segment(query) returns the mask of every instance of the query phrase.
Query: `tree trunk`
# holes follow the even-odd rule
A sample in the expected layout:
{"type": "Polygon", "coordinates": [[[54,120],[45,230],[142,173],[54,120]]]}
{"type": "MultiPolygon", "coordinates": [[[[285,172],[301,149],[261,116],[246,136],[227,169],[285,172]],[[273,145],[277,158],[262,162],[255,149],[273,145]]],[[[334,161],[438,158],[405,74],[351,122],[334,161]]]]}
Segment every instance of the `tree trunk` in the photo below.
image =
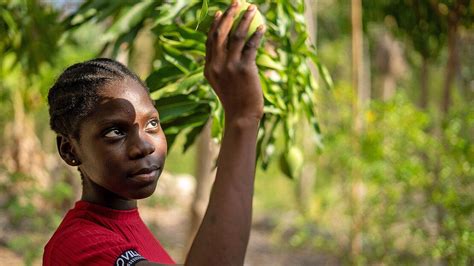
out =
{"type": "MultiPolygon", "coordinates": [[[[458,41],[458,30],[460,17],[461,1],[455,1],[455,7],[448,13],[448,30],[447,34],[448,38],[448,59],[446,64],[445,77],[440,105],[440,111],[441,113],[440,120],[435,128],[435,135],[444,147],[447,141],[443,131],[443,124],[447,117],[451,103],[451,92],[455,76],[458,70],[459,60],[458,49],[457,45],[458,41]]],[[[439,239],[449,239],[452,237],[447,229],[445,225],[446,217],[446,209],[443,204],[435,201],[436,219],[437,228],[436,237],[439,239]]],[[[438,192],[444,190],[441,178],[441,174],[443,170],[441,156],[437,156],[434,169],[433,191],[441,194],[444,192],[438,192]]],[[[443,253],[439,263],[442,265],[449,265],[449,255],[443,253]]]]}
{"type": "Polygon", "coordinates": [[[448,113],[451,102],[451,91],[456,72],[457,72],[459,59],[457,51],[458,29],[458,19],[454,18],[453,20],[449,20],[448,25],[448,59],[446,67],[445,78],[443,89],[443,96],[441,102],[441,109],[443,117],[448,113]]]}
{"type": "MultiPolygon", "coordinates": [[[[403,56],[403,50],[400,44],[396,41],[392,35],[385,31],[381,30],[378,34],[376,42],[375,62],[375,66],[379,73],[380,78],[377,79],[378,96],[385,101],[390,100],[396,92],[398,78],[405,73],[405,62],[403,56]]],[[[370,62],[368,59],[364,62],[370,62]]]]}
{"type": "MultiPolygon", "coordinates": [[[[301,175],[298,181],[296,189],[296,197],[300,208],[302,213],[305,214],[309,208],[312,198],[313,193],[314,185],[316,181],[316,167],[311,163],[303,166],[303,170],[301,175]]],[[[315,10],[317,1],[315,0],[305,0],[305,18],[307,22],[307,27],[309,34],[309,38],[312,44],[316,44],[316,14],[315,10]]],[[[312,147],[314,144],[309,136],[304,136],[303,139],[304,147],[312,147]]],[[[311,71],[314,76],[317,77],[317,71],[313,64],[311,66],[311,71]]],[[[303,134],[307,134],[307,132],[310,132],[309,126],[305,124],[303,134]]]]}
{"type": "Polygon", "coordinates": [[[427,57],[423,56],[422,60],[421,75],[421,80],[420,85],[421,83],[421,89],[419,97],[419,106],[422,110],[426,110],[428,108],[429,98],[429,69],[429,61],[427,57]]]}
{"type": "Polygon", "coordinates": [[[370,97],[370,92],[368,82],[368,76],[364,71],[366,67],[364,60],[364,47],[363,42],[362,19],[362,15],[361,0],[352,0],[352,85],[356,93],[357,100],[354,102],[354,106],[355,132],[360,134],[365,126],[362,111],[368,104],[370,97]]]}
{"type": "MultiPolygon", "coordinates": [[[[352,0],[351,16],[352,24],[352,84],[357,98],[354,102],[353,109],[354,125],[353,144],[356,150],[356,154],[360,152],[359,144],[360,136],[365,126],[363,118],[363,111],[368,101],[370,94],[364,84],[363,42],[362,21],[362,15],[361,0],[352,0]]],[[[362,227],[363,223],[361,214],[362,210],[362,205],[364,197],[364,187],[362,175],[357,167],[353,166],[352,171],[351,200],[351,212],[352,220],[350,237],[351,259],[354,263],[359,258],[362,252],[362,227]]]]}
{"type": "Polygon", "coordinates": [[[317,11],[316,13],[317,7],[317,1],[315,0],[305,0],[305,18],[307,22],[307,27],[309,34],[309,38],[312,44],[316,44],[317,34],[317,11]]]}

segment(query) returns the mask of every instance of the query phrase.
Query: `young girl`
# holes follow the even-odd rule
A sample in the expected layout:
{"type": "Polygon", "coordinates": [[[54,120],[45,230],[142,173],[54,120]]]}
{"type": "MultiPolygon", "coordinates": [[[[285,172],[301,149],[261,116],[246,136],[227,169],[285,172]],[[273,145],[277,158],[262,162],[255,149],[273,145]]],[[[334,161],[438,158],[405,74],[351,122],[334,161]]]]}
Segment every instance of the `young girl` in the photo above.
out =
{"type": "MultiPolygon", "coordinates": [[[[83,180],[83,196],[68,213],[46,246],[43,258],[44,265],[146,265],[175,264],[144,224],[138,213],[136,200],[148,197],[153,193],[164,165],[167,149],[166,139],[160,126],[159,115],[150,98],[146,87],[138,77],[118,62],[108,59],[95,59],[71,66],[64,71],[50,90],[48,97],[52,128],[57,134],[57,145],[60,156],[69,165],[78,167],[83,180]]],[[[239,9],[237,0],[224,13],[218,12],[209,32],[206,50],[205,76],[219,98],[225,110],[225,128],[217,165],[217,174],[206,213],[186,259],[185,265],[242,265],[249,237],[251,221],[253,187],[255,171],[255,154],[258,125],[263,113],[263,99],[255,59],[258,45],[264,32],[262,24],[247,42],[245,37],[256,9],[253,5],[249,7],[236,30],[229,36],[235,16],[239,9]]]]}

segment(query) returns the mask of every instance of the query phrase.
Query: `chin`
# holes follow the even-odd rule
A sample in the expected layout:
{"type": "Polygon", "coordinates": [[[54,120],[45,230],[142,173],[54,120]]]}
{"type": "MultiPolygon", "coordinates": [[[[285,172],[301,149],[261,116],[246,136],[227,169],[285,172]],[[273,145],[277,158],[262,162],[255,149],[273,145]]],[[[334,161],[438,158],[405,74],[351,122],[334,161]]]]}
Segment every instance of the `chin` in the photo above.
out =
{"type": "Polygon", "coordinates": [[[130,192],[128,198],[131,199],[135,200],[144,199],[149,197],[155,192],[158,180],[155,181],[157,182],[153,182],[153,183],[146,186],[140,187],[130,192]]]}

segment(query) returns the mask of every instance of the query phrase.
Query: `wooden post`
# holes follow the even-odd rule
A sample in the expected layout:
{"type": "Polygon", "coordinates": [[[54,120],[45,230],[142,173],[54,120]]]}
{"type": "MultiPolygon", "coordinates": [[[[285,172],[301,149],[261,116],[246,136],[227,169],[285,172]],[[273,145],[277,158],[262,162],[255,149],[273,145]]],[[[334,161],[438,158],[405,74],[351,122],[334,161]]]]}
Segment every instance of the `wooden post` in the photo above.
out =
{"type": "MultiPolygon", "coordinates": [[[[362,9],[361,0],[352,0],[351,12],[352,32],[352,84],[355,91],[356,98],[353,103],[354,130],[353,135],[353,146],[356,150],[357,155],[360,149],[359,144],[360,136],[365,126],[363,111],[369,99],[370,95],[368,91],[368,87],[364,85],[363,41],[362,20],[362,9]]],[[[361,213],[363,200],[365,191],[363,181],[362,174],[359,168],[353,163],[352,169],[351,198],[351,212],[352,220],[350,237],[351,259],[355,263],[362,252],[362,217],[361,213]]]]}

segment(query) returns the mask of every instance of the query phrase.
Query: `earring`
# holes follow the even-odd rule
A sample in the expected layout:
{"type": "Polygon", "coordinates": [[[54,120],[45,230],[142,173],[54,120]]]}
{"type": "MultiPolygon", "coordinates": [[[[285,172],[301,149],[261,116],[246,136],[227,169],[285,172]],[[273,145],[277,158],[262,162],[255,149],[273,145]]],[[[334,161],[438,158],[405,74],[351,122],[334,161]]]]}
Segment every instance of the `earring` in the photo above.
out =
{"type": "Polygon", "coordinates": [[[71,163],[74,164],[76,164],[76,160],[74,159],[72,159],[71,163]]]}

